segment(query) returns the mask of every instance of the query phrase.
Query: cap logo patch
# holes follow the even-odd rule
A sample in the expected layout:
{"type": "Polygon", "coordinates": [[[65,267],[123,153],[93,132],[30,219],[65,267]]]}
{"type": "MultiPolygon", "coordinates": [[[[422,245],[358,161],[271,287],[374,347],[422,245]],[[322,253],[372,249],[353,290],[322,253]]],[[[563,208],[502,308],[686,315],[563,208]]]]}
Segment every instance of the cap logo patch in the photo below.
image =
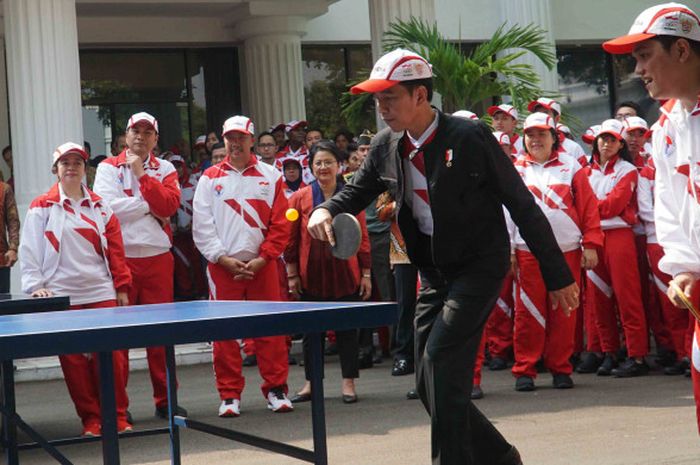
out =
{"type": "Polygon", "coordinates": [[[686,34],[688,34],[692,31],[694,23],[690,18],[686,17],[686,15],[683,15],[683,16],[680,20],[681,31],[686,34]]]}

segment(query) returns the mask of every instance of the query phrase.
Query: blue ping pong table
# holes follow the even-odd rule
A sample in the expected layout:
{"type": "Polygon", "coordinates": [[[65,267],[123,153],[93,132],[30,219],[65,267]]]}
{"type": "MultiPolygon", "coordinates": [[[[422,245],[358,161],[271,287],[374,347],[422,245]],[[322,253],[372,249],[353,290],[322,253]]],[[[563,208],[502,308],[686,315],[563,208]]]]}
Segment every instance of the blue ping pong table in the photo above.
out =
{"type": "MultiPolygon", "coordinates": [[[[0,360],[4,361],[32,357],[76,353],[98,352],[102,417],[102,446],[103,464],[119,465],[119,438],[142,434],[138,431],[117,434],[112,362],[112,350],[152,346],[165,346],[168,384],[169,422],[168,430],[171,449],[171,464],[181,465],[180,428],[187,428],[244,443],[319,465],[328,464],[322,374],[322,341],[325,331],[375,327],[394,323],[397,315],[396,303],[341,302],[287,302],[195,301],[173,303],[86,310],[35,313],[0,316],[0,360]],[[310,333],[311,351],[312,417],[313,451],[209,424],[175,414],[177,407],[176,373],[174,345],[195,342],[291,334],[310,333]]],[[[47,441],[23,421],[14,409],[14,391],[8,396],[6,392],[0,411],[5,416],[7,465],[18,465],[17,427],[24,431],[62,465],[73,465],[55,446],[78,441],[47,441]]]]}

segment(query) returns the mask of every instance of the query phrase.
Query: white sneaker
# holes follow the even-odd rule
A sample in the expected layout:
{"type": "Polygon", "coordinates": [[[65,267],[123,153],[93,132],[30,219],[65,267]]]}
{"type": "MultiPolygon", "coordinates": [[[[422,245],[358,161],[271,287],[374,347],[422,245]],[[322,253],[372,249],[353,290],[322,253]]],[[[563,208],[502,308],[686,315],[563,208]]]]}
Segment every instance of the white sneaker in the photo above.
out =
{"type": "Polygon", "coordinates": [[[267,397],[268,399],[268,408],[274,412],[281,413],[293,411],[293,406],[291,402],[283,391],[278,389],[274,389],[269,392],[267,397]]]}
{"type": "Polygon", "coordinates": [[[218,416],[223,418],[232,417],[236,417],[240,416],[240,399],[227,399],[222,401],[219,408],[218,416]]]}

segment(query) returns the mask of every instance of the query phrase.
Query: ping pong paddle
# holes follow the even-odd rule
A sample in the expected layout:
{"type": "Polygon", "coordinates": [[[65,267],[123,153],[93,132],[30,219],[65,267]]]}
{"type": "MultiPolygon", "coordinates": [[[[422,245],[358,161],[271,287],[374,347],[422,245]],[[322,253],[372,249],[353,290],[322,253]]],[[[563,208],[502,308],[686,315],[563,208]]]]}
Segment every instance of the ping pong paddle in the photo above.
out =
{"type": "Polygon", "coordinates": [[[331,249],[333,256],[339,259],[346,260],[356,254],[360,246],[361,238],[361,229],[360,224],[356,217],[348,213],[341,213],[334,217],[331,224],[335,240],[335,245],[331,249]]]}
{"type": "Polygon", "coordinates": [[[695,307],[678,285],[675,281],[670,281],[669,284],[674,290],[674,291],[679,298],[683,304],[693,315],[696,319],[700,321],[700,313],[695,307]]]}

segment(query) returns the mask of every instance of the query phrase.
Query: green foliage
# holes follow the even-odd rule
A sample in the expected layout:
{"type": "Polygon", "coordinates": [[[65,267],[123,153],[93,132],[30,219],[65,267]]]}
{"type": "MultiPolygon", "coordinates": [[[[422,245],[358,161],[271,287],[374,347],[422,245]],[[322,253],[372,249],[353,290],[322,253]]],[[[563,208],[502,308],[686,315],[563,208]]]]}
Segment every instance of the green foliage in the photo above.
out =
{"type": "MultiPolygon", "coordinates": [[[[412,50],[424,57],[433,65],[434,88],[441,95],[444,109],[449,112],[459,109],[474,109],[485,101],[509,95],[513,105],[523,112],[528,102],[540,96],[553,96],[539,88],[540,78],[531,65],[513,62],[529,52],[535,56],[551,70],[556,63],[556,55],[543,30],[535,25],[522,26],[516,25],[507,29],[505,24],[501,25],[490,39],[465,54],[458,44],[450,42],[439,33],[436,24],[429,24],[417,18],[412,18],[408,21],[399,21],[391,24],[384,37],[384,47],[386,51],[401,47],[412,50]]],[[[349,121],[359,113],[358,108],[365,106],[369,96],[352,97],[347,93],[343,98],[343,113],[349,121]]]]}

